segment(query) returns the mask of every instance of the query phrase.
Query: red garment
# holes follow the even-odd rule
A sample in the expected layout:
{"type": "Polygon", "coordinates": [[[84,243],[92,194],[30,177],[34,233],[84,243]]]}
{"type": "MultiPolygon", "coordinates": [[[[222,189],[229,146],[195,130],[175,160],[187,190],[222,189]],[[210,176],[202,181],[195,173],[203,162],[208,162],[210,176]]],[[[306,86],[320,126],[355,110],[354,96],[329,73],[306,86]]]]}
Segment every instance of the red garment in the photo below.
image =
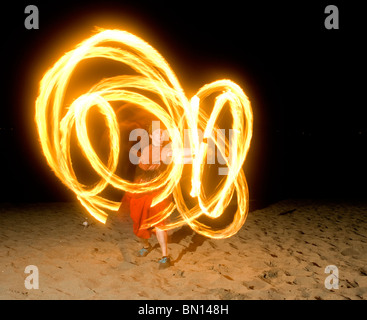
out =
{"type": "MultiPolygon", "coordinates": [[[[150,238],[153,230],[153,228],[146,229],[142,229],[141,226],[145,224],[147,220],[153,217],[168,207],[172,201],[171,195],[153,207],[151,205],[153,198],[160,192],[156,192],[146,193],[142,195],[138,195],[129,193],[125,193],[120,207],[118,212],[129,212],[131,217],[133,221],[133,231],[135,235],[141,238],[148,239],[150,238]]],[[[156,225],[157,227],[165,225],[164,220],[156,225]]],[[[154,220],[149,220],[150,223],[154,223],[154,220]]]]}
{"type": "MultiPolygon", "coordinates": [[[[146,221],[150,218],[149,223],[155,223],[150,219],[167,208],[173,200],[171,195],[153,207],[150,206],[154,197],[159,194],[160,190],[151,192],[142,194],[135,194],[126,192],[122,200],[118,213],[121,214],[129,212],[133,222],[133,230],[136,235],[141,238],[148,239],[150,238],[153,231],[153,227],[148,229],[142,229],[142,226],[148,222],[146,221]]],[[[140,163],[134,181],[139,183],[149,181],[160,173],[166,166],[162,163],[154,170],[148,170],[150,164],[144,164],[140,163]]],[[[150,144],[149,147],[150,159],[152,159],[152,147],[150,144]]],[[[156,225],[157,227],[165,225],[164,220],[156,225]]],[[[157,216],[155,222],[160,218],[157,216]]]]}

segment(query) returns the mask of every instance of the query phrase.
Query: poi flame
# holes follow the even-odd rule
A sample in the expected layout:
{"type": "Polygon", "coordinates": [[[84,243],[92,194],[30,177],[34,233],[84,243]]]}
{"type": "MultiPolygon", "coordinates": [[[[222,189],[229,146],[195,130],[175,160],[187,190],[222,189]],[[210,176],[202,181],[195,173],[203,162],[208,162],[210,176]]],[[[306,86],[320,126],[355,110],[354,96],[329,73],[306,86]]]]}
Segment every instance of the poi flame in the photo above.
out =
{"type": "Polygon", "coordinates": [[[162,192],[153,199],[152,206],[166,198],[169,194],[173,194],[175,202],[152,223],[146,222],[145,227],[151,227],[165,219],[176,209],[181,214],[176,221],[168,223],[164,229],[170,229],[186,224],[200,234],[213,238],[226,238],[236,233],[244,223],[248,212],[249,196],[247,184],[242,167],[249,149],[252,135],[253,117],[249,100],[241,88],[230,80],[220,80],[203,86],[191,100],[187,99],[174,73],[163,57],[149,44],[131,33],[118,30],[99,30],[99,32],[82,42],[73,50],[63,55],[45,74],[40,84],[39,96],[36,101],[36,110],[35,119],[43,152],[49,165],[61,181],[74,192],[81,203],[92,216],[104,224],[108,215],[106,210],[117,211],[120,203],[103,197],[99,194],[109,185],[122,191],[141,193],[162,188],[162,192]],[[157,117],[167,129],[172,143],[173,154],[171,163],[166,170],[150,182],[136,184],[123,179],[115,174],[119,156],[119,127],[115,112],[109,102],[122,101],[136,105],[157,117]],[[86,93],[74,100],[67,110],[63,104],[64,95],[73,71],[81,61],[93,58],[102,58],[114,60],[132,68],[138,75],[120,75],[101,80],[86,93]],[[225,158],[228,174],[223,184],[207,199],[201,184],[208,144],[199,141],[198,129],[203,130],[205,139],[213,139],[219,152],[223,154],[230,144],[230,156],[225,158]],[[109,131],[109,155],[107,165],[103,163],[93,148],[88,136],[86,121],[87,114],[92,107],[96,107],[104,118],[109,131]],[[74,125],[79,144],[83,153],[100,177],[99,182],[91,187],[79,183],[73,169],[70,153],[70,136],[74,125]],[[183,171],[183,127],[188,128],[191,147],[194,155],[192,162],[191,196],[197,198],[197,205],[189,209],[185,203],[179,182],[183,171]],[[221,230],[214,230],[196,220],[203,214],[213,218],[219,218],[232,199],[235,190],[237,195],[237,210],[231,223],[221,230]],[[224,135],[215,136],[217,117],[227,102],[233,117],[233,134],[230,142],[224,135]],[[218,93],[212,113],[208,116],[200,107],[201,101],[213,93],[218,93]],[[141,93],[142,90],[152,93],[160,98],[164,107],[141,93]],[[120,47],[112,47],[111,43],[116,43],[120,47]],[[226,142],[218,143],[218,139],[226,142]]]}

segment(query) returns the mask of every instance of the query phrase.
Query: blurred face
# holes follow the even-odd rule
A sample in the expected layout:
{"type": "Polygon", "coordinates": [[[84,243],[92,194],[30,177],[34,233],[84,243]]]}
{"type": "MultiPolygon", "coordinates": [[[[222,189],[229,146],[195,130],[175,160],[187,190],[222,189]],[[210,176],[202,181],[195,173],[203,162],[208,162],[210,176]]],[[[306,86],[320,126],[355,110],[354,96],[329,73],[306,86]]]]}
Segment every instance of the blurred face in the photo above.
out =
{"type": "Polygon", "coordinates": [[[166,141],[167,140],[166,135],[166,131],[159,128],[153,131],[151,137],[154,145],[162,145],[164,141],[166,141]]]}

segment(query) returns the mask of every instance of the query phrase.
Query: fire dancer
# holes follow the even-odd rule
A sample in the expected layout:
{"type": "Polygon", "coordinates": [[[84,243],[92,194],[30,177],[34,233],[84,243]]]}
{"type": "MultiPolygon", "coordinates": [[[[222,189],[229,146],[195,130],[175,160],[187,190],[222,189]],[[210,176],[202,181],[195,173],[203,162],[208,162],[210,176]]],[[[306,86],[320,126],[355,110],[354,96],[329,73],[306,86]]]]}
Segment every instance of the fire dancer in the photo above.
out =
{"type": "MultiPolygon", "coordinates": [[[[167,208],[173,200],[171,195],[153,207],[151,205],[153,198],[159,194],[160,190],[156,190],[151,192],[147,192],[142,194],[135,194],[126,192],[123,198],[119,210],[119,214],[129,210],[133,223],[133,230],[136,236],[140,238],[143,246],[138,252],[138,257],[144,257],[153,249],[149,241],[152,233],[155,233],[162,252],[162,257],[159,261],[159,269],[167,268],[172,264],[168,255],[167,240],[167,231],[160,228],[165,225],[164,220],[153,227],[145,229],[141,227],[148,219],[156,217],[161,212],[167,208]]],[[[136,169],[134,183],[141,183],[150,181],[158,176],[167,168],[168,158],[172,156],[172,149],[163,147],[167,144],[168,136],[167,131],[160,128],[153,130],[151,124],[148,129],[150,139],[149,143],[144,146],[143,138],[140,142],[140,148],[141,152],[138,165],[136,169]]]]}

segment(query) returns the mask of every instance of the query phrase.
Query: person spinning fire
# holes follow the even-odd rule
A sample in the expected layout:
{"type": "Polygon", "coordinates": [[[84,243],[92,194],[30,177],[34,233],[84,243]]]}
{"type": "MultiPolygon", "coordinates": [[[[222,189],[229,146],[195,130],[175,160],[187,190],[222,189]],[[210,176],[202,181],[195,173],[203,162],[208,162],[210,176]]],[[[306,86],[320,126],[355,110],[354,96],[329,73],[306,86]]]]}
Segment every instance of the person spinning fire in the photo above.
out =
{"type": "MultiPolygon", "coordinates": [[[[138,257],[144,257],[151,252],[152,246],[149,241],[153,232],[155,233],[162,252],[162,258],[158,261],[159,265],[159,269],[164,269],[171,266],[171,260],[168,254],[167,240],[168,238],[166,230],[161,229],[165,224],[164,220],[160,222],[153,227],[149,228],[142,228],[142,226],[149,218],[156,217],[161,212],[165,210],[173,201],[172,194],[153,207],[151,207],[153,198],[162,190],[156,190],[140,194],[135,194],[127,192],[124,195],[119,209],[119,213],[128,211],[133,221],[133,231],[136,236],[140,238],[143,246],[137,253],[138,257]]],[[[134,182],[139,183],[150,181],[158,176],[166,169],[172,155],[172,149],[164,146],[169,142],[167,131],[160,128],[153,130],[150,124],[148,131],[151,142],[147,145],[142,145],[142,139],[140,142],[140,149],[141,151],[138,165],[136,168],[134,182]]]]}

